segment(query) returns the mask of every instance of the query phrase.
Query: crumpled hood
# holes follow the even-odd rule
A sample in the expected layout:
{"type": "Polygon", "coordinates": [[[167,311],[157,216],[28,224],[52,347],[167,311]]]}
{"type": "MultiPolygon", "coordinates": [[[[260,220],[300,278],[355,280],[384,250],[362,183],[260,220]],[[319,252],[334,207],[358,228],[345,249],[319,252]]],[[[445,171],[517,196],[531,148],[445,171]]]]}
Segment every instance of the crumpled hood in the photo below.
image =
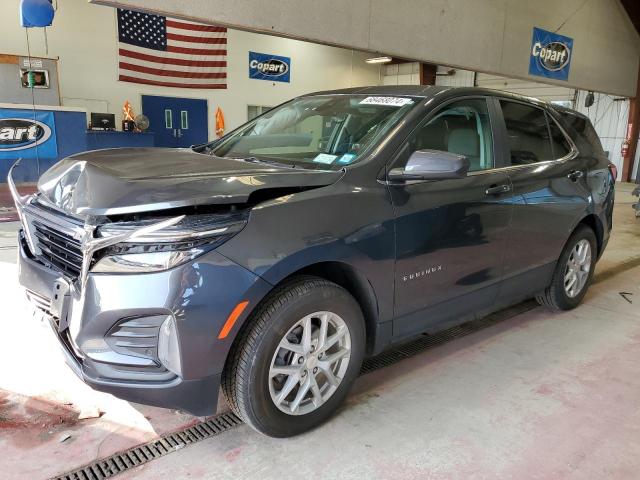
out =
{"type": "Polygon", "coordinates": [[[342,176],[342,171],[325,171],[302,169],[291,169],[222,158],[196,153],[189,149],[153,148],[119,148],[85,152],[71,156],[59,162],[42,175],[38,183],[38,190],[49,202],[72,214],[84,216],[112,215],[151,211],[193,205],[235,203],[246,202],[251,193],[263,189],[324,186],[334,183],[342,176]]]}

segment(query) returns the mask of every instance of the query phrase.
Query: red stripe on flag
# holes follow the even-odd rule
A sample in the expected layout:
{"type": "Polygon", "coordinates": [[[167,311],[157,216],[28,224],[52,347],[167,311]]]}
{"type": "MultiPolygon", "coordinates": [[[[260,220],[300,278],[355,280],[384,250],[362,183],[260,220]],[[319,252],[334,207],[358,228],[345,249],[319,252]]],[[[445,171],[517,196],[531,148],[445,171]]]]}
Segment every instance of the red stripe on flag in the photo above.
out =
{"type": "Polygon", "coordinates": [[[197,43],[214,44],[226,44],[228,39],[224,38],[200,37],[170,33],[167,33],[166,36],[168,40],[197,43]]]}
{"type": "Polygon", "coordinates": [[[137,78],[124,75],[120,75],[119,80],[125,82],[143,84],[170,87],[188,88],[201,89],[225,89],[227,88],[226,84],[193,84],[183,83],[163,82],[137,78]]]}
{"type": "Polygon", "coordinates": [[[150,55],[132,51],[121,48],[119,50],[120,55],[131,58],[164,64],[200,67],[227,67],[227,61],[196,61],[150,55]]]}
{"type": "Polygon", "coordinates": [[[190,55],[227,55],[227,49],[200,49],[171,46],[166,46],[166,51],[172,53],[182,53],[190,55]]]}
{"type": "Polygon", "coordinates": [[[167,27],[179,28],[187,30],[209,32],[216,32],[223,33],[228,30],[224,27],[201,25],[186,23],[167,19],[165,23],[167,27]]]}
{"type": "Polygon", "coordinates": [[[131,64],[126,62],[120,62],[119,67],[125,70],[137,71],[138,72],[162,76],[185,78],[226,78],[226,72],[191,72],[167,70],[158,68],[154,68],[131,64]]]}

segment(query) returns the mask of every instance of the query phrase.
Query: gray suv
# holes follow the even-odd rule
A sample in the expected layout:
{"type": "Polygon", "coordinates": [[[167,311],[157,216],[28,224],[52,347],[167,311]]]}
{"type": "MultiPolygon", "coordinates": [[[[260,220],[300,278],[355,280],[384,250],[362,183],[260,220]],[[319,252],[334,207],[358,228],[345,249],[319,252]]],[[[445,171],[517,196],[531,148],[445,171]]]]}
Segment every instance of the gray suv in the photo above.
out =
{"type": "Polygon", "coordinates": [[[421,333],[431,333],[487,314],[532,296],[553,309],[574,309],[585,295],[596,263],[607,243],[612,224],[615,174],[588,119],[573,111],[523,97],[482,89],[410,86],[356,88],[305,95],[281,105],[214,142],[183,149],[111,149],[81,153],[62,160],[40,178],[36,195],[21,198],[10,181],[21,219],[19,275],[30,299],[49,318],[71,368],[91,387],[136,402],[184,410],[200,416],[214,414],[220,386],[234,411],[256,430],[277,437],[296,435],[325,421],[342,402],[358,374],[363,359],[421,333]]]}

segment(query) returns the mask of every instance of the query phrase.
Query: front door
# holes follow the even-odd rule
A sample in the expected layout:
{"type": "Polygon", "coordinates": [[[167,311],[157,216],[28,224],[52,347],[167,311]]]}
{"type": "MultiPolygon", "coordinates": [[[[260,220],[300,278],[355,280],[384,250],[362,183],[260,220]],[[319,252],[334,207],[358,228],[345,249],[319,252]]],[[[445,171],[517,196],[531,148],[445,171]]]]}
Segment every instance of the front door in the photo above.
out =
{"type": "Polygon", "coordinates": [[[428,117],[412,134],[394,163],[394,167],[403,166],[413,151],[424,149],[442,150],[467,156],[471,165],[470,172],[465,178],[390,185],[389,189],[396,214],[396,248],[394,336],[400,337],[420,332],[440,329],[449,324],[465,320],[484,308],[490,307],[497,296],[498,284],[502,277],[503,257],[512,209],[509,177],[505,173],[495,169],[494,145],[488,103],[486,98],[463,99],[449,103],[428,117]]]}
{"type": "Polygon", "coordinates": [[[150,122],[149,131],[154,132],[156,137],[156,147],[187,147],[197,144],[208,142],[208,127],[207,100],[197,99],[148,95],[142,95],[142,112],[148,117],[150,122]]]}

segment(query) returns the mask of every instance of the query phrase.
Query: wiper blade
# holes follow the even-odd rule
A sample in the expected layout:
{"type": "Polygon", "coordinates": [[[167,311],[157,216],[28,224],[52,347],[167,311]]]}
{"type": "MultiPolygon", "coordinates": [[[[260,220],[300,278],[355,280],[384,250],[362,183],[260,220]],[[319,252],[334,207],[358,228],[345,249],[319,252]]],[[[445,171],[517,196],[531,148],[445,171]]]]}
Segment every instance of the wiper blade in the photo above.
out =
{"type": "Polygon", "coordinates": [[[274,160],[266,159],[262,159],[255,157],[246,157],[241,159],[245,161],[253,163],[263,163],[271,165],[284,167],[289,168],[296,168],[296,165],[287,163],[279,162],[274,160]]]}

